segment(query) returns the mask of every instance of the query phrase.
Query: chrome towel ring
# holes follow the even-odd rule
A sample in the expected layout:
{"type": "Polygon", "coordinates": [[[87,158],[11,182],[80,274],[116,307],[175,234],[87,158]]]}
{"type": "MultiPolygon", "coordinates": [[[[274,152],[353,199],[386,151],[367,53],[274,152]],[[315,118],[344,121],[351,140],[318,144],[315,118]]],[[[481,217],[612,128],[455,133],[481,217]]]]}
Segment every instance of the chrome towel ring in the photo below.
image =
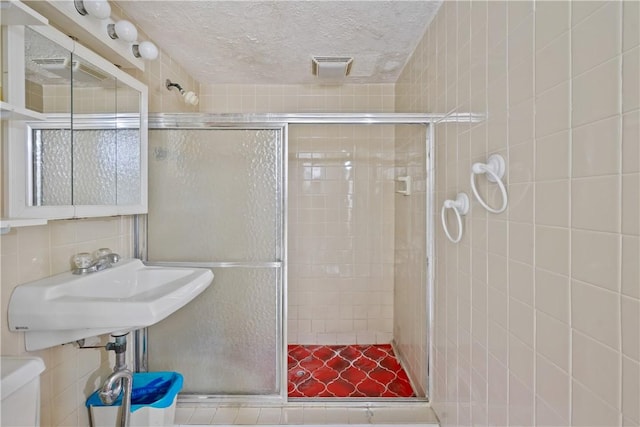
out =
{"type": "Polygon", "coordinates": [[[470,178],[471,187],[474,195],[480,204],[491,213],[501,213],[507,208],[508,202],[508,197],[506,187],[502,181],[506,168],[504,158],[498,154],[494,154],[488,157],[487,164],[479,163],[474,163],[472,166],[472,172],[470,178]],[[503,200],[502,206],[497,209],[490,207],[487,202],[485,202],[479,194],[476,184],[475,175],[485,173],[488,181],[497,183],[501,191],[503,200]]]}
{"type": "Polygon", "coordinates": [[[461,216],[467,214],[469,210],[469,198],[466,193],[460,192],[457,196],[456,200],[445,200],[441,210],[441,218],[443,229],[448,239],[453,243],[457,243],[461,240],[463,232],[462,221],[461,216]],[[446,217],[446,209],[453,209],[457,219],[458,225],[458,236],[454,239],[449,232],[446,217]]]}

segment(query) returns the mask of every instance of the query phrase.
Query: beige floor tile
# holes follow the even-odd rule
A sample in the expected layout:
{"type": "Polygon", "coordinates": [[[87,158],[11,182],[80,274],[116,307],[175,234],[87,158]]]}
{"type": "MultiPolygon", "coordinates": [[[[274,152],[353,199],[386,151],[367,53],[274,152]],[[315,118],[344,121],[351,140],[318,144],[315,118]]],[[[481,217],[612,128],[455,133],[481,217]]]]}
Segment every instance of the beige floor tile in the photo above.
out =
{"type": "Polygon", "coordinates": [[[258,407],[243,407],[238,410],[238,414],[233,424],[240,425],[255,425],[258,421],[260,414],[261,409],[258,407]]]}
{"type": "Polygon", "coordinates": [[[281,420],[281,416],[282,410],[279,406],[275,408],[261,408],[257,423],[262,425],[267,424],[272,425],[276,425],[280,424],[281,420]]]}
{"type": "Polygon", "coordinates": [[[222,407],[217,409],[212,421],[211,424],[217,425],[226,424],[233,424],[239,413],[239,408],[231,407],[222,407]]]}
{"type": "Polygon", "coordinates": [[[196,408],[193,413],[189,419],[189,424],[210,424],[213,418],[216,413],[216,408],[196,408]]]}

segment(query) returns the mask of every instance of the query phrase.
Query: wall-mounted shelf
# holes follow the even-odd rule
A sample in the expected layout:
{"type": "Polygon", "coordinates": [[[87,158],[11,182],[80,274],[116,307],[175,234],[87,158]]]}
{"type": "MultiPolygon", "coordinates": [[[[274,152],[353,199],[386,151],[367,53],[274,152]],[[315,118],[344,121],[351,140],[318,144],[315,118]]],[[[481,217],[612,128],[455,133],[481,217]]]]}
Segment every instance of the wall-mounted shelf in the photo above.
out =
{"type": "Polygon", "coordinates": [[[12,105],[3,101],[0,101],[0,115],[2,120],[45,120],[45,115],[41,113],[30,110],[25,108],[12,105]]]}
{"type": "Polygon", "coordinates": [[[5,234],[9,232],[12,227],[22,227],[31,226],[44,225],[48,222],[46,219],[16,218],[2,218],[0,221],[0,234],[5,234]]]}
{"type": "Polygon", "coordinates": [[[20,1],[14,0],[2,0],[0,3],[0,19],[1,25],[48,25],[48,20],[40,14],[31,9],[20,1]]]}

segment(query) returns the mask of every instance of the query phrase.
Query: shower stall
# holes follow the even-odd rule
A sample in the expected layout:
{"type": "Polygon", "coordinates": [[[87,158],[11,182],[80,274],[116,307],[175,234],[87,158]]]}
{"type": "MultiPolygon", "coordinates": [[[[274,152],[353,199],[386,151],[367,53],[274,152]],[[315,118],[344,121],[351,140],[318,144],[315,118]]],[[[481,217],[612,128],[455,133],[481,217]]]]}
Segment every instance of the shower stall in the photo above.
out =
{"type": "Polygon", "coordinates": [[[158,114],[149,116],[149,214],[137,220],[137,252],[148,264],[209,267],[215,275],[212,285],[192,303],[160,323],[137,333],[135,346],[137,370],[181,372],[185,379],[181,402],[246,401],[285,402],[292,399],[321,398],[387,399],[426,399],[429,391],[429,362],[433,242],[432,205],[433,201],[432,116],[413,114],[260,114],[250,115],[158,114]]]}

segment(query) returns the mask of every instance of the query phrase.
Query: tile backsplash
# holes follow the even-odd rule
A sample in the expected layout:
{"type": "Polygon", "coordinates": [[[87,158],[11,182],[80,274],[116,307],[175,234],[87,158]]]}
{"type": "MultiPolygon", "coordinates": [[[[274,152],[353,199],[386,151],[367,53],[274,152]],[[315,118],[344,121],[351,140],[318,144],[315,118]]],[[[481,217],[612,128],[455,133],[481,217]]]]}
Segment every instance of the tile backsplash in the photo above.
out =
{"type": "MultiPolygon", "coordinates": [[[[48,225],[17,228],[0,237],[1,288],[2,318],[7,320],[7,308],[12,291],[17,285],[71,270],[71,257],[77,252],[92,252],[101,247],[107,247],[125,257],[132,257],[132,227],[133,221],[131,217],[113,217],[89,219],[52,221],[48,225]]],[[[47,367],[41,378],[41,426],[89,426],[88,415],[84,403],[89,394],[96,390],[113,366],[113,356],[100,349],[78,349],[73,343],[34,352],[25,352],[24,333],[10,332],[5,320],[1,332],[2,355],[33,355],[41,357],[47,367]]]]}

